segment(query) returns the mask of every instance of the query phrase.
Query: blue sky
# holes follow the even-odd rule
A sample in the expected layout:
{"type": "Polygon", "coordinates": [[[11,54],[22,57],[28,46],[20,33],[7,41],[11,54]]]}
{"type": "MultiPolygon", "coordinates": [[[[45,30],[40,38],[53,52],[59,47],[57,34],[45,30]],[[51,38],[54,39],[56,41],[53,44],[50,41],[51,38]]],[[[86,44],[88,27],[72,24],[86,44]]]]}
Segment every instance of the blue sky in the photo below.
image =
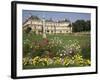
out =
{"type": "Polygon", "coordinates": [[[44,17],[46,19],[51,19],[52,17],[52,20],[57,21],[58,20],[62,20],[66,18],[67,19],[71,21],[71,22],[75,22],[77,20],[81,20],[79,19],[84,20],[90,20],[91,18],[91,14],[89,13],[80,13],[66,12],[60,12],[46,11],[41,11],[27,10],[23,10],[22,15],[23,22],[27,20],[25,19],[27,19],[32,15],[37,16],[42,19],[44,17]]]}

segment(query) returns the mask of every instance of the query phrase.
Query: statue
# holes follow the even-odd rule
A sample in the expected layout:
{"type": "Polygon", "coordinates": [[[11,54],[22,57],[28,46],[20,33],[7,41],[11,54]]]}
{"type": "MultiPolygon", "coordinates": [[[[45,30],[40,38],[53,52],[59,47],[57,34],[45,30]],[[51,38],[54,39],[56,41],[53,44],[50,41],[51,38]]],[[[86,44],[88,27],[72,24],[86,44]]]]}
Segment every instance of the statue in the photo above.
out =
{"type": "Polygon", "coordinates": [[[43,25],[42,29],[43,33],[43,38],[46,38],[45,26],[45,19],[43,17],[43,25]]]}

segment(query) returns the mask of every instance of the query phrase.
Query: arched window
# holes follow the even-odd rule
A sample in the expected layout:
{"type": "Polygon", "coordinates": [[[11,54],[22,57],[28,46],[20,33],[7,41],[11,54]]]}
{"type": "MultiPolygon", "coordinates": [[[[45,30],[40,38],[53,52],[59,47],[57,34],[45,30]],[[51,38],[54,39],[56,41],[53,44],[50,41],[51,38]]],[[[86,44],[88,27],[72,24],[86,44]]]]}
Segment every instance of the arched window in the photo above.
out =
{"type": "Polygon", "coordinates": [[[68,33],[68,31],[65,32],[68,33]]]}
{"type": "Polygon", "coordinates": [[[51,30],[51,33],[53,33],[53,30],[51,30]]]}
{"type": "Polygon", "coordinates": [[[49,33],[49,30],[46,31],[49,33]]]}
{"type": "Polygon", "coordinates": [[[62,33],[62,31],[59,32],[62,33]]]}

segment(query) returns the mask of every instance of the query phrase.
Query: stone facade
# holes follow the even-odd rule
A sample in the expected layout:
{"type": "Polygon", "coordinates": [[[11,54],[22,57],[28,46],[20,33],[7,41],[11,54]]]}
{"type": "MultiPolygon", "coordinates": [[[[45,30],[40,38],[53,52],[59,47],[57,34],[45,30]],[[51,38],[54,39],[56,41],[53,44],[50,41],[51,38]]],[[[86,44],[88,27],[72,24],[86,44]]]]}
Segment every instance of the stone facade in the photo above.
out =
{"type": "Polygon", "coordinates": [[[37,34],[42,34],[43,32],[43,28],[46,28],[44,29],[46,34],[50,34],[61,33],[72,33],[72,29],[71,24],[70,22],[66,20],[58,21],[49,20],[41,19],[36,16],[31,16],[30,18],[26,20],[23,24],[23,28],[26,29],[29,27],[37,34]]]}

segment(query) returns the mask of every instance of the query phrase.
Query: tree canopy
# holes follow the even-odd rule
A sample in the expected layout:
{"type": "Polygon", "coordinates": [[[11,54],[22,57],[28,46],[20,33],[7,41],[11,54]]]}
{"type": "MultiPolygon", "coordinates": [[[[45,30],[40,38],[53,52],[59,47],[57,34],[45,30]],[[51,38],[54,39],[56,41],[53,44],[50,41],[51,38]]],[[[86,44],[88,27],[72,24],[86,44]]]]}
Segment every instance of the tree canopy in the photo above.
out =
{"type": "Polygon", "coordinates": [[[90,31],[91,27],[90,22],[90,20],[84,21],[86,20],[78,20],[74,22],[73,25],[73,29],[72,27],[73,31],[73,32],[77,32],[86,31],[90,31]]]}

